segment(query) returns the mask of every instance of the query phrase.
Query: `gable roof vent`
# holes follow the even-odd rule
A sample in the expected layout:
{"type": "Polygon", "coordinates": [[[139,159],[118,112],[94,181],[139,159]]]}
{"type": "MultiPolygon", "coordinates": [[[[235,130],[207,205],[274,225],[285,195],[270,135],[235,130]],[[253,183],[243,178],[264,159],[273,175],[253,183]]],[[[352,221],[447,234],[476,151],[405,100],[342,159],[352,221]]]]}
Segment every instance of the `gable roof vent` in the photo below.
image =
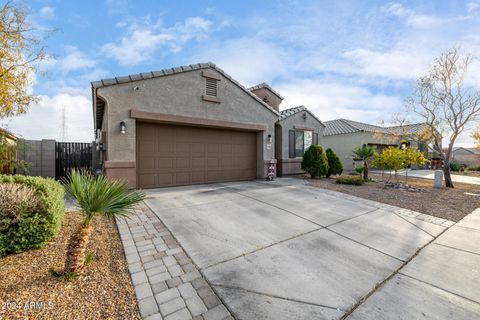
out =
{"type": "Polygon", "coordinates": [[[211,78],[205,78],[206,80],[205,94],[208,96],[210,96],[217,97],[218,85],[218,80],[211,78]]]}

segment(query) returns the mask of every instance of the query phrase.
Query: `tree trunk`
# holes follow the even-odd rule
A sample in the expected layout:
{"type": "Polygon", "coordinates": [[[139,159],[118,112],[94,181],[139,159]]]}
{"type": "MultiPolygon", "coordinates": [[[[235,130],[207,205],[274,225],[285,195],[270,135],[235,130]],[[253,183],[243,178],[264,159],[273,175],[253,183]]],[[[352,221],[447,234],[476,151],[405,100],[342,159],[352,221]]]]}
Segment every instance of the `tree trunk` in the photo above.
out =
{"type": "Polygon", "coordinates": [[[366,161],[364,162],[364,166],[363,177],[366,182],[368,179],[368,165],[366,161]]]}
{"type": "Polygon", "coordinates": [[[445,181],[445,186],[449,188],[454,188],[453,182],[451,176],[450,170],[450,166],[449,163],[445,162],[444,165],[444,170],[443,168],[445,181]]]}
{"type": "Polygon", "coordinates": [[[78,273],[83,269],[86,255],[86,250],[90,235],[92,230],[92,226],[90,224],[86,226],[82,224],[78,231],[74,234],[70,238],[65,266],[65,273],[70,272],[78,273]]]}

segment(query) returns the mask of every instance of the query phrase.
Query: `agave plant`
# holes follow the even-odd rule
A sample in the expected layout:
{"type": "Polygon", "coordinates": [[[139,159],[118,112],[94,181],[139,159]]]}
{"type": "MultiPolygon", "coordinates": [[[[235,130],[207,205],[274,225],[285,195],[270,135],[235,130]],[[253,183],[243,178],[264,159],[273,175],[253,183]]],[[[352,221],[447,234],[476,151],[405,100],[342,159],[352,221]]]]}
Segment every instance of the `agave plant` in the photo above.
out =
{"type": "Polygon", "coordinates": [[[104,215],[111,218],[118,216],[124,216],[129,214],[132,210],[135,204],[143,200],[145,196],[142,192],[134,191],[130,191],[126,183],[119,181],[114,181],[108,180],[104,175],[95,176],[85,171],[80,172],[73,169],[70,174],[65,179],[67,191],[75,198],[83,214],[83,221],[78,231],[71,238],[68,250],[64,273],[66,274],[76,274],[80,272],[84,266],[86,255],[86,249],[92,229],[92,223],[96,215],[104,215]]]}

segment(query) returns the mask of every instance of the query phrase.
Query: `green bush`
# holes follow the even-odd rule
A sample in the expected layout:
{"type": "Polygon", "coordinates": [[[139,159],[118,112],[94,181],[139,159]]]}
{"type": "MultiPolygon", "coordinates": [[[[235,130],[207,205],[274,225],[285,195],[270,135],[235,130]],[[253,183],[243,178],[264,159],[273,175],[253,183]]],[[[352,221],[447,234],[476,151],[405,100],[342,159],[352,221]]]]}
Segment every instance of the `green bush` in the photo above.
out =
{"type": "Polygon", "coordinates": [[[450,170],[453,171],[459,171],[461,167],[460,163],[454,160],[452,160],[449,164],[450,170]]]}
{"type": "Polygon", "coordinates": [[[357,185],[363,185],[364,183],[364,181],[363,177],[359,175],[355,176],[345,175],[341,175],[336,178],[336,183],[340,184],[357,185]]]}
{"type": "Polygon", "coordinates": [[[321,146],[317,145],[311,145],[305,152],[301,163],[301,167],[305,172],[309,173],[312,178],[324,176],[328,173],[329,168],[328,164],[328,160],[325,152],[321,146]]]}
{"type": "Polygon", "coordinates": [[[39,248],[48,241],[57,236],[63,220],[64,214],[64,189],[61,184],[52,179],[47,179],[39,177],[30,177],[19,175],[0,175],[0,257],[10,253],[17,253],[32,248],[39,248]]]}
{"type": "Polygon", "coordinates": [[[356,167],[355,170],[357,173],[361,175],[364,171],[364,167],[362,166],[360,167],[356,167]]]}
{"type": "Polygon", "coordinates": [[[334,151],[330,148],[326,149],[326,154],[328,161],[329,168],[326,176],[329,177],[332,175],[340,175],[343,171],[343,166],[340,160],[334,151]]]}
{"type": "Polygon", "coordinates": [[[467,171],[480,171],[480,165],[478,166],[471,166],[466,168],[467,171]]]}

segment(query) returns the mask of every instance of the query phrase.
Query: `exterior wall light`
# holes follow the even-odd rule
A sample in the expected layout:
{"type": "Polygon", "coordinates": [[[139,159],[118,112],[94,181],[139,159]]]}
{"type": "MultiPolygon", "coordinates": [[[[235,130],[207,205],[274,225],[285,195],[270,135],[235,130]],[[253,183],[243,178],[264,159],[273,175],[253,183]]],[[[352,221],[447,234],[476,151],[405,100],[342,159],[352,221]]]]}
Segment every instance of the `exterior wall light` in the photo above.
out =
{"type": "Polygon", "coordinates": [[[120,124],[120,130],[121,134],[125,134],[126,132],[127,127],[126,129],[126,123],[123,121],[121,121],[120,124]]]}
{"type": "Polygon", "coordinates": [[[272,136],[273,135],[269,134],[267,136],[267,142],[270,143],[272,142],[272,136]]]}

